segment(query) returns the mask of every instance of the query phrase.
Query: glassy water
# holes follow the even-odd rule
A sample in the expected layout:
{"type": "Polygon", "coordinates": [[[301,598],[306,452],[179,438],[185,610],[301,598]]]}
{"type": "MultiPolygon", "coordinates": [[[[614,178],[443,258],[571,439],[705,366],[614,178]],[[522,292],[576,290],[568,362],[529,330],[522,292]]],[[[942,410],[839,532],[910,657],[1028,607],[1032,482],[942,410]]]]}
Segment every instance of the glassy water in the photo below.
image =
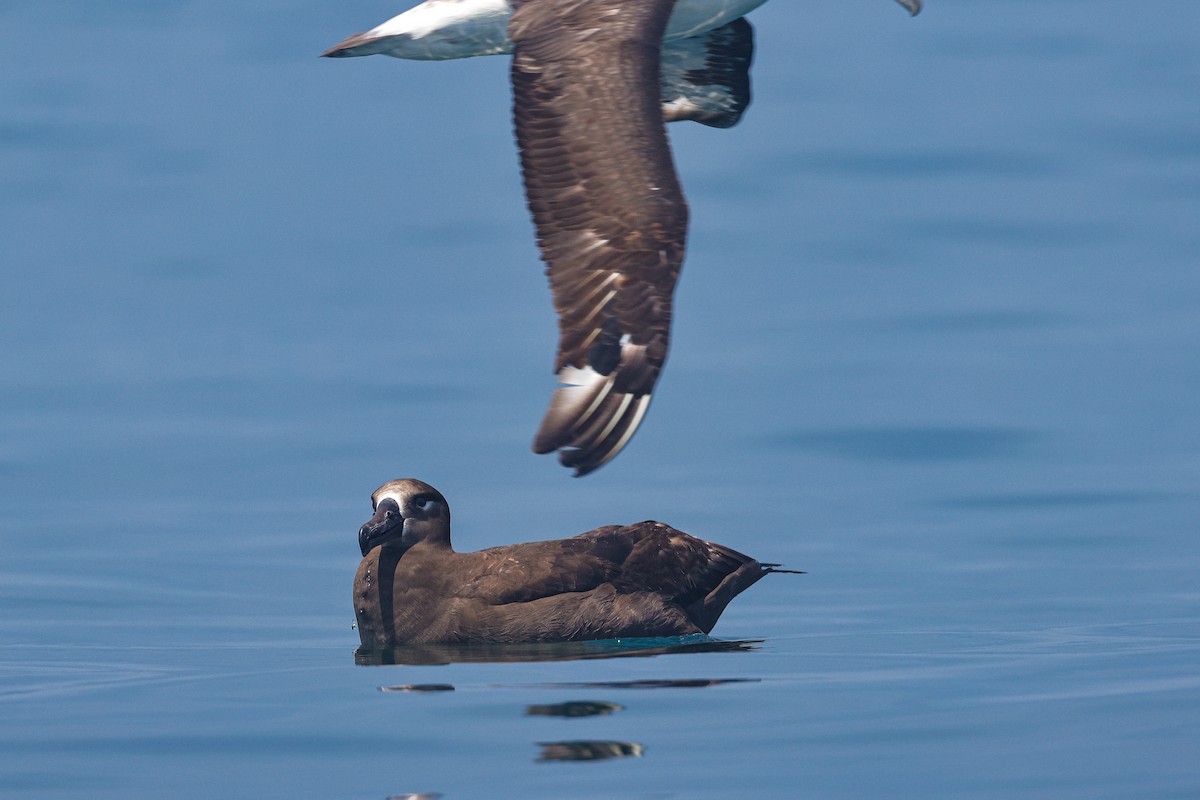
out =
{"type": "Polygon", "coordinates": [[[1200,367],[1200,105],[1200,8],[1193,2],[933,0],[915,21],[889,2],[768,4],[757,12],[756,102],[738,129],[671,128],[694,219],[670,363],[644,430],[612,465],[581,481],[527,449],[552,384],[553,315],[518,183],[503,58],[437,64],[316,59],[321,49],[400,10],[376,3],[52,2],[0,7],[0,536],[0,793],[22,797],[532,797],[1191,797],[1200,795],[1200,548],[1200,367]],[[420,476],[449,496],[460,550],[572,534],[603,524],[653,518],[810,573],[766,579],[736,601],[715,630],[721,641],[611,643],[541,650],[357,654],[349,591],[371,490],[393,476],[420,476]]]}

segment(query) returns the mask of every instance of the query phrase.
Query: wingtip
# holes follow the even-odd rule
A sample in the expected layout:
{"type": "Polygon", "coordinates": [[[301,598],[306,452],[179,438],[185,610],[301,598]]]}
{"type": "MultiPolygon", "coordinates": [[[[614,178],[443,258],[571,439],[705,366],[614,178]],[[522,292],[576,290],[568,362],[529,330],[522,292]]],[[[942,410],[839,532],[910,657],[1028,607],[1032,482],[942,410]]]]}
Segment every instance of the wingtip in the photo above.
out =
{"type": "Polygon", "coordinates": [[[896,0],[909,11],[911,17],[915,17],[921,12],[923,5],[923,0],[896,0]]]}
{"type": "Polygon", "coordinates": [[[546,454],[558,451],[560,464],[574,471],[573,477],[583,477],[608,463],[626,446],[640,425],[651,400],[651,394],[635,394],[612,391],[616,374],[602,375],[590,369],[578,370],[560,372],[561,385],[556,389],[531,447],[536,454],[546,454]]]}
{"type": "Polygon", "coordinates": [[[354,52],[355,49],[377,42],[386,37],[373,35],[369,31],[350,36],[334,45],[321,53],[319,57],[342,58],[369,55],[373,52],[354,52]]]}

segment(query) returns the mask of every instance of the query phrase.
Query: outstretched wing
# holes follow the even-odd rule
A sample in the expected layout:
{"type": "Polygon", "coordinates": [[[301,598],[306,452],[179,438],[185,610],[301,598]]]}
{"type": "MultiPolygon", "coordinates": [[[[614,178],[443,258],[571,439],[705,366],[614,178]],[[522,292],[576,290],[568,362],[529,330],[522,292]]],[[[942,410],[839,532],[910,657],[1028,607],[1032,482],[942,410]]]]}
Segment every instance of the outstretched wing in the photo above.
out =
{"type": "Polygon", "coordinates": [[[663,116],[666,121],[694,120],[713,127],[726,128],[737,124],[750,101],[751,93],[749,72],[753,56],[753,28],[747,20],[740,18],[727,24],[695,36],[663,43],[660,83],[663,116]]]}
{"type": "Polygon", "coordinates": [[[676,175],[660,109],[659,74],[662,37],[675,0],[516,0],[508,31],[513,44],[514,117],[527,197],[559,317],[560,338],[556,366],[559,383],[532,447],[538,454],[560,450],[560,461],[581,476],[603,465],[625,446],[644,416],[668,350],[672,295],[685,250],[687,207],[676,175]]]}

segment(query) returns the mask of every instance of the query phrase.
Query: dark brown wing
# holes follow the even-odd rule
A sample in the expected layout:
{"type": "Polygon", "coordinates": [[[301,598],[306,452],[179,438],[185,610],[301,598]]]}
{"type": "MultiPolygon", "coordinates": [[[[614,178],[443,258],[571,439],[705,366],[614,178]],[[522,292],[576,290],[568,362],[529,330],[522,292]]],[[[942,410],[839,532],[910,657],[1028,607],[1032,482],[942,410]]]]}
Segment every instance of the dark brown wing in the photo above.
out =
{"type": "Polygon", "coordinates": [[[651,393],[667,355],[672,295],[686,246],[687,208],[676,176],[660,107],[659,71],[662,37],[675,0],[516,0],[508,31],[513,42],[514,117],[527,197],[559,316],[560,338],[556,367],[559,383],[532,447],[538,454],[560,450],[560,461],[581,476],[606,463],[627,443],[647,410],[651,393]]]}
{"type": "Polygon", "coordinates": [[[720,585],[725,578],[746,564],[757,563],[754,559],[724,546],[697,538],[659,522],[648,521],[626,526],[624,533],[636,542],[624,562],[619,577],[613,582],[618,590],[626,592],[653,591],[661,593],[680,605],[686,606],[704,597],[720,585]]]}
{"type": "Polygon", "coordinates": [[[532,601],[565,593],[588,591],[613,580],[633,548],[634,542],[622,534],[621,526],[608,526],[568,539],[525,543],[488,549],[458,556],[472,559],[468,577],[456,592],[458,596],[475,598],[494,605],[532,601]]]}
{"type": "Polygon", "coordinates": [[[709,633],[726,606],[735,596],[770,572],[790,572],[772,564],[765,564],[727,547],[691,536],[662,523],[647,521],[628,526],[607,526],[567,539],[514,545],[455,556],[470,566],[454,595],[459,598],[472,598],[493,605],[525,603],[572,593],[588,592],[609,583],[620,595],[658,594],[664,603],[680,607],[697,628],[709,633]]]}

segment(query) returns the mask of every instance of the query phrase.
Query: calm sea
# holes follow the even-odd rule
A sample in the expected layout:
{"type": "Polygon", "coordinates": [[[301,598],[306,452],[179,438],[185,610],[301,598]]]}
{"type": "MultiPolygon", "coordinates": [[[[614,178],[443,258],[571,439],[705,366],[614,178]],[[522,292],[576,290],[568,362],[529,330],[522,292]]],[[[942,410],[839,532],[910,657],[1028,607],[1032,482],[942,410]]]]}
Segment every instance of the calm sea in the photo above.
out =
{"type": "Polygon", "coordinates": [[[693,222],[670,363],[643,431],[613,464],[581,481],[527,449],[551,388],[555,322],[522,197],[510,126],[506,58],[440,63],[317,59],[322,49],[401,10],[382,2],[7,0],[0,12],[0,795],[25,798],[384,798],[424,792],[455,798],[1180,798],[1200,796],[1200,13],[1196,0],[931,0],[916,20],[888,0],[770,3],[752,15],[758,34],[754,106],[737,129],[671,128],[693,222]],[[603,524],[654,518],[810,574],[768,578],[736,601],[708,641],[614,658],[610,646],[510,653],[399,652],[387,666],[356,663],[350,588],[371,490],[394,476],[422,477],[449,496],[460,550],[573,534],[603,524]]]}

